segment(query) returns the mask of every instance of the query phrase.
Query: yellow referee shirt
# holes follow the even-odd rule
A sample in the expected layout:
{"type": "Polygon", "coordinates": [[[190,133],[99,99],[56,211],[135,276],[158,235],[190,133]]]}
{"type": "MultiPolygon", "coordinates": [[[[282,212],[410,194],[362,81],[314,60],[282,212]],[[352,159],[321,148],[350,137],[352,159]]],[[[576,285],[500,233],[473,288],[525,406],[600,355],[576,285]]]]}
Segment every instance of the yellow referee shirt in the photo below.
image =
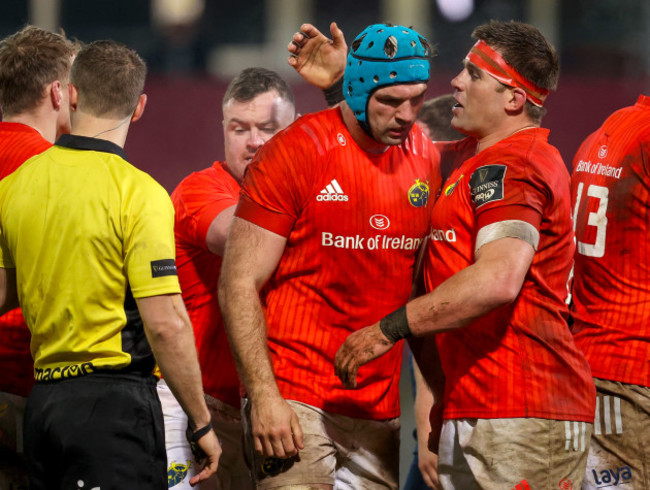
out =
{"type": "Polygon", "coordinates": [[[166,191],[151,177],[128,163],[122,148],[105,140],[67,135],[60,138],[52,148],[26,162],[15,172],[0,182],[0,267],[16,269],[19,300],[32,335],[31,349],[35,362],[35,376],[38,381],[49,381],[109,370],[151,372],[155,364],[134,299],[180,292],[175,265],[174,225],[173,207],[166,191]]]}

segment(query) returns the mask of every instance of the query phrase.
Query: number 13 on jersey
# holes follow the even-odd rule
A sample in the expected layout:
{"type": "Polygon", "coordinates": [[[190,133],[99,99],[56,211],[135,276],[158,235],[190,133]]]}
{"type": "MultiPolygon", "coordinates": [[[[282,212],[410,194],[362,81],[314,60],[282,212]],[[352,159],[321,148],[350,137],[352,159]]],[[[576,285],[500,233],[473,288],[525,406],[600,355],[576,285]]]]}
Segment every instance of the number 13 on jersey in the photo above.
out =
{"type": "Polygon", "coordinates": [[[603,257],[605,253],[606,231],[608,221],[606,214],[608,205],[609,189],[606,187],[593,184],[587,188],[585,199],[592,198],[598,199],[598,205],[595,211],[588,211],[589,207],[585,206],[582,208],[589,213],[587,219],[586,226],[581,226],[580,230],[576,230],[576,224],[578,220],[578,212],[581,207],[583,193],[584,183],[580,182],[578,185],[573,217],[574,217],[574,231],[576,231],[577,249],[578,253],[586,256],[598,258],[603,257]],[[594,243],[586,243],[582,241],[587,233],[590,227],[596,227],[596,238],[594,243]]]}

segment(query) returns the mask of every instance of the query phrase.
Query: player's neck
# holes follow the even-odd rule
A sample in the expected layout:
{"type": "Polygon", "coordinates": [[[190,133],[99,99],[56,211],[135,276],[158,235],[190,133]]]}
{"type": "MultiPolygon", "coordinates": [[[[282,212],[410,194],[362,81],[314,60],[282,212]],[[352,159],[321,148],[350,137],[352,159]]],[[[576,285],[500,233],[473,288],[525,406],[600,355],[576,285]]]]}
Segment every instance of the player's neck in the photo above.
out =
{"type": "Polygon", "coordinates": [[[538,125],[526,118],[524,119],[520,119],[509,121],[509,124],[505,124],[483,136],[478,138],[478,143],[476,153],[478,153],[519,132],[528,129],[540,127],[538,125]]]}
{"type": "Polygon", "coordinates": [[[72,117],[72,129],[71,133],[75,135],[101,139],[109,141],[123,148],[127,137],[131,116],[121,119],[116,119],[100,118],[77,110],[72,117]]]}
{"type": "Polygon", "coordinates": [[[389,147],[388,145],[378,142],[367,134],[360,125],[349,106],[345,102],[341,104],[341,109],[344,122],[353,139],[365,152],[376,154],[380,154],[386,151],[389,147]]]}

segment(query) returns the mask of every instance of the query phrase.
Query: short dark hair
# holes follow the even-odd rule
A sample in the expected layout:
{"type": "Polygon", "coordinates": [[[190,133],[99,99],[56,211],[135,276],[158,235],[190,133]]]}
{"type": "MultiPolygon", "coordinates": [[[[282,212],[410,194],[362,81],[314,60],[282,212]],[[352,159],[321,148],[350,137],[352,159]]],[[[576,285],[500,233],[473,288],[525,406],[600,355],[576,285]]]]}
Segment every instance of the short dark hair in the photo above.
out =
{"type": "Polygon", "coordinates": [[[78,90],[80,109],[97,117],[110,117],[123,118],[132,114],[136,107],[140,96],[143,92],[147,70],[144,61],[135,51],[120,43],[110,40],[103,40],[94,42],[83,47],[79,52],[72,66],[70,81],[78,90]]]}
{"type": "Polygon", "coordinates": [[[222,106],[233,99],[239,102],[247,102],[253,99],[259,95],[274,90],[276,90],[281,97],[295,106],[295,102],[293,92],[286,82],[276,72],[260,67],[251,67],[243,70],[232,80],[228,86],[223,98],[222,106]]]}
{"type": "Polygon", "coordinates": [[[15,115],[35,109],[46,95],[45,90],[48,85],[57,80],[67,83],[73,58],[79,48],[78,44],[67,39],[64,34],[56,34],[31,25],[27,25],[16,33],[0,41],[0,108],[5,116],[15,115]]]}
{"type": "MultiPolygon", "coordinates": [[[[515,21],[502,21],[492,20],[487,23],[481,25],[473,31],[472,37],[482,40],[494,49],[498,50],[505,61],[521,74],[525,78],[541,88],[552,90],[556,89],[559,77],[559,57],[554,47],[541,33],[538,29],[531,25],[515,21]]],[[[536,122],[540,122],[546,110],[526,101],[526,111],[529,117],[536,122]]]]}
{"type": "Polygon", "coordinates": [[[425,101],[417,115],[417,119],[427,126],[432,139],[436,141],[453,141],[461,139],[466,136],[451,126],[452,113],[451,111],[456,102],[455,98],[451,94],[447,94],[425,101]]]}

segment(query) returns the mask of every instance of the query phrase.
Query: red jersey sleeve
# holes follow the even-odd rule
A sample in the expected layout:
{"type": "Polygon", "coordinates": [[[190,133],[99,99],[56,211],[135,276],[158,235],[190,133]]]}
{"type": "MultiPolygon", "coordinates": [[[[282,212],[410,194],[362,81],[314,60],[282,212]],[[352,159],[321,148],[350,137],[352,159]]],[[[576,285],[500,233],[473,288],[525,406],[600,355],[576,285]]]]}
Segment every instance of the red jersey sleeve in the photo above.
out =
{"type": "Polygon", "coordinates": [[[307,181],[307,174],[297,166],[308,163],[315,153],[308,148],[313,138],[308,134],[307,128],[294,124],[267,142],[258,152],[246,171],[239,202],[235,215],[282,236],[288,236],[303,207],[306,193],[315,184],[307,181]]]}
{"type": "Polygon", "coordinates": [[[195,172],[182,181],[172,194],[172,201],[176,210],[175,227],[176,234],[181,236],[190,243],[207,251],[206,237],[209,227],[216,216],[226,209],[236,205],[237,201],[233,196],[237,195],[238,185],[221,166],[219,162],[215,162],[214,167],[208,172],[195,172]],[[219,174],[226,174],[229,179],[217,178],[219,174]]]}
{"type": "Polygon", "coordinates": [[[501,221],[510,220],[518,220],[527,222],[539,230],[543,213],[548,204],[550,194],[548,184],[540,173],[535,170],[534,166],[528,164],[528,159],[525,157],[520,159],[514,159],[500,163],[483,165],[476,168],[470,177],[470,194],[476,210],[478,228],[501,221]]]}

